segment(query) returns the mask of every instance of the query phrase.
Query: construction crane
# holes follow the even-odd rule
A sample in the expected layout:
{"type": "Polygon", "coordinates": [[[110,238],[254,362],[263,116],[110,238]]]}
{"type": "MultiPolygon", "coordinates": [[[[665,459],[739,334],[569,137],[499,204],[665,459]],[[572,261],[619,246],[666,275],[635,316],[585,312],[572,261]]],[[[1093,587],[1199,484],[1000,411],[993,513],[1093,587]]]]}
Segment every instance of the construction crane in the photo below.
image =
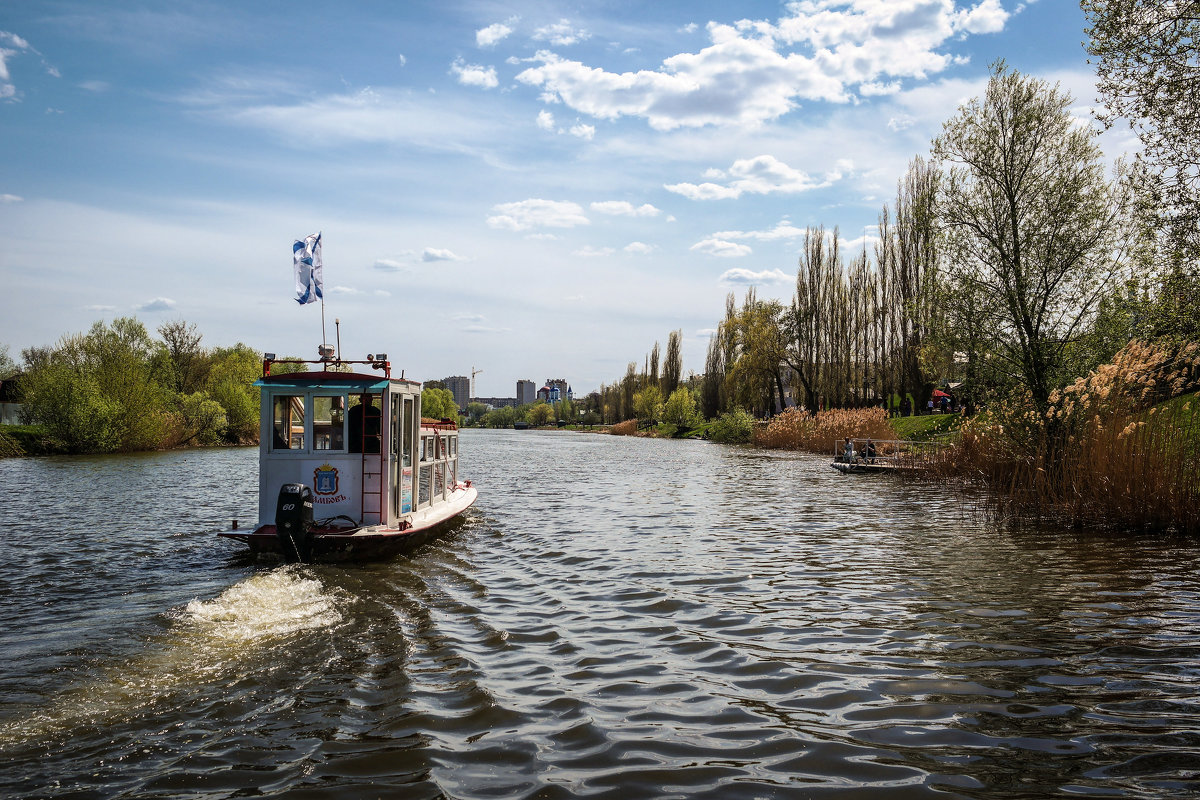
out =
{"type": "Polygon", "coordinates": [[[472,367],[471,374],[471,394],[472,398],[477,398],[475,386],[475,375],[482,373],[483,370],[478,370],[472,367]]]}

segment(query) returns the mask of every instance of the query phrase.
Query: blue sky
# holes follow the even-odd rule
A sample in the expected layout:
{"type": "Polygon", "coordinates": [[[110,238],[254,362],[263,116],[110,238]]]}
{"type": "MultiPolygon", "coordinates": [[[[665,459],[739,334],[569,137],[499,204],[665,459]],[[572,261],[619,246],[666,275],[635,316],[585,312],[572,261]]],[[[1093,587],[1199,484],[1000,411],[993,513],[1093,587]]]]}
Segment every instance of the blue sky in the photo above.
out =
{"type": "MultiPolygon", "coordinates": [[[[137,315],[150,329],[175,318],[197,323],[209,346],[243,341],[259,349],[314,356],[321,339],[320,307],[292,301],[291,242],[322,230],[328,331],[339,317],[345,357],[385,350],[410,378],[431,379],[478,370],[477,395],[512,396],[518,378],[565,377],[580,392],[614,380],[673,329],[684,330],[684,370],[702,371],[705,346],[730,290],[790,299],[802,229],[823,224],[860,247],[911,158],[921,153],[962,101],[981,93],[993,60],[1060,84],[1074,95],[1081,120],[1094,102],[1094,78],[1082,46],[1084,21],[1077,4],[1064,0],[825,0],[725,2],[161,2],[21,0],[0,5],[0,307],[0,340],[14,354],[121,315],[137,315]]],[[[1111,158],[1131,146],[1119,130],[1102,140],[1111,158]]]]}

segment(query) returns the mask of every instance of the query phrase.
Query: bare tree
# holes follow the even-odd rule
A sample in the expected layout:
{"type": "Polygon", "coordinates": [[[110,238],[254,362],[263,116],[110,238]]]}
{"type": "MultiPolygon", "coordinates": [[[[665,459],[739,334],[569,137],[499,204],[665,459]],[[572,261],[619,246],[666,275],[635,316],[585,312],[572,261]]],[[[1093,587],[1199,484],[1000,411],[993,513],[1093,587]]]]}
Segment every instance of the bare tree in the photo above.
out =
{"type": "Polygon", "coordinates": [[[1059,380],[1065,350],[1087,321],[1115,272],[1112,251],[1118,205],[1111,186],[1105,179],[1095,130],[1079,126],[1070,113],[1071,98],[1045,82],[1011,71],[1001,62],[994,66],[985,95],[963,105],[934,142],[934,155],[946,164],[941,216],[949,231],[951,282],[983,304],[995,304],[997,325],[987,333],[992,354],[1007,364],[1012,377],[1027,387],[1041,408],[1059,380]]]}

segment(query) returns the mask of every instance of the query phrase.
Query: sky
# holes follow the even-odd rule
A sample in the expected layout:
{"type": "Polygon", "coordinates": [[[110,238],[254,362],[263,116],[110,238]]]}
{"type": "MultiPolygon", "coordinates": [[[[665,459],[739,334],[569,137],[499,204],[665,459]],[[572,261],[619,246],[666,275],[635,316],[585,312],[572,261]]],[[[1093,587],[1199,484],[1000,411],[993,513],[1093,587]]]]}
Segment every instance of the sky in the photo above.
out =
{"type": "MultiPolygon", "coordinates": [[[[578,395],[619,379],[673,330],[682,330],[684,373],[703,370],[705,349],[730,292],[791,300],[804,229],[838,227],[847,253],[865,245],[912,157],[922,155],[961,103],[981,94],[996,59],[1069,90],[1082,125],[1095,102],[1094,73],[1086,61],[1083,14],[1071,0],[873,0],[569,2],[442,0],[310,2],[6,0],[0,10],[0,339],[13,355],[121,316],[135,316],[151,330],[176,319],[196,324],[207,347],[244,343],[261,350],[313,358],[322,339],[322,307],[293,300],[292,241],[320,231],[323,238],[326,337],[333,343],[337,318],[346,359],[384,351],[409,378],[428,380],[477,372],[475,396],[513,397],[517,379],[566,378],[578,395]]],[[[1114,130],[1101,139],[1108,158],[1132,148],[1128,134],[1114,130]]]]}

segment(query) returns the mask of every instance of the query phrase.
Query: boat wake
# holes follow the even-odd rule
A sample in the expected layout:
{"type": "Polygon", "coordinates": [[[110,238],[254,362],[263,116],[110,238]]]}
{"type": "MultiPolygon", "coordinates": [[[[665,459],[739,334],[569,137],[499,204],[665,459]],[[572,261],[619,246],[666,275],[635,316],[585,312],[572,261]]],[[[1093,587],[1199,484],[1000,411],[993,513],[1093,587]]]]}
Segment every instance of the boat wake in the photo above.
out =
{"type": "Polygon", "coordinates": [[[295,567],[287,567],[258,575],[231,587],[215,599],[207,601],[193,600],[180,613],[180,623],[194,631],[199,638],[244,643],[294,634],[305,630],[330,628],[342,621],[341,598],[325,591],[320,581],[304,575],[303,571],[295,567]]]}
{"type": "Polygon", "coordinates": [[[65,689],[0,720],[0,749],[30,743],[85,725],[110,725],[142,715],[150,708],[218,683],[222,684],[248,674],[267,674],[279,665],[280,642],[313,631],[327,630],[341,624],[350,600],[344,592],[328,588],[298,565],[255,575],[229,588],[212,600],[195,600],[166,615],[167,630],[146,640],[135,654],[117,663],[100,664],[85,678],[65,689]]]}

